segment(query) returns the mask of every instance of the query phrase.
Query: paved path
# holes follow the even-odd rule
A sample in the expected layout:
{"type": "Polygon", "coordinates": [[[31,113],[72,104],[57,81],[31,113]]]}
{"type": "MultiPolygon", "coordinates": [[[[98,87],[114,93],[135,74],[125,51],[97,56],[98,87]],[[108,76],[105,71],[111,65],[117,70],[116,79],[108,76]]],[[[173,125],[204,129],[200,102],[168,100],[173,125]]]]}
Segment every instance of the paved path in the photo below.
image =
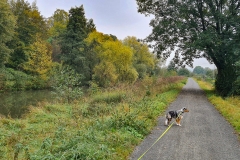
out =
{"type": "MultiPolygon", "coordinates": [[[[180,127],[174,124],[166,134],[143,156],[141,160],[211,160],[240,160],[240,143],[237,138],[232,127],[230,125],[208,101],[204,93],[193,79],[189,78],[187,84],[186,84],[176,100],[169,106],[168,110],[177,110],[186,107],[191,111],[188,113],[184,113],[184,117],[182,121],[182,126],[180,127]]],[[[164,124],[164,116],[161,116],[156,127],[149,136],[144,139],[142,143],[136,148],[129,159],[134,160],[138,159],[158,138],[167,128],[164,124]]]]}

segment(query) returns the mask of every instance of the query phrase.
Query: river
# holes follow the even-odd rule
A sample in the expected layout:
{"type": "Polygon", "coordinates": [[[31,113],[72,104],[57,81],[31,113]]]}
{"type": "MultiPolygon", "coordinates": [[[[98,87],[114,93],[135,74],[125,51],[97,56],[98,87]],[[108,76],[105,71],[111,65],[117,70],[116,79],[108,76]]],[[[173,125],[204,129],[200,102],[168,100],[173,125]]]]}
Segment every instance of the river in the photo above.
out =
{"type": "Polygon", "coordinates": [[[36,91],[28,91],[1,93],[0,94],[0,114],[8,117],[8,116],[12,118],[21,118],[22,115],[27,112],[30,105],[35,106],[40,102],[46,101],[47,102],[53,102],[55,98],[51,91],[47,90],[40,90],[36,91]]]}

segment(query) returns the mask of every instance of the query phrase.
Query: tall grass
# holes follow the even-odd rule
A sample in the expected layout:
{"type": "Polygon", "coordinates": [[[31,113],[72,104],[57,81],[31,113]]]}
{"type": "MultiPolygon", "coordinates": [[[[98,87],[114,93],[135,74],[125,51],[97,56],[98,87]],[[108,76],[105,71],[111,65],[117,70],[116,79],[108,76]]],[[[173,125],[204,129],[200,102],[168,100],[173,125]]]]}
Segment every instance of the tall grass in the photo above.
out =
{"type": "Polygon", "coordinates": [[[0,159],[13,159],[17,160],[32,159],[40,160],[45,159],[59,159],[63,160],[76,159],[92,160],[93,159],[127,159],[129,155],[133,150],[151,130],[156,124],[157,117],[163,113],[168,105],[175,99],[184,84],[187,81],[181,77],[171,77],[167,78],[148,78],[131,85],[126,85],[122,84],[114,88],[110,88],[91,93],[87,94],[83,98],[71,104],[54,104],[42,103],[37,107],[31,107],[30,112],[20,119],[0,118],[0,159]]]}
{"type": "Polygon", "coordinates": [[[240,98],[239,96],[233,97],[224,98],[224,99],[216,94],[215,94],[213,85],[208,82],[197,80],[198,83],[202,89],[204,89],[209,100],[216,108],[226,119],[233,127],[234,128],[239,139],[240,139],[240,98]]]}

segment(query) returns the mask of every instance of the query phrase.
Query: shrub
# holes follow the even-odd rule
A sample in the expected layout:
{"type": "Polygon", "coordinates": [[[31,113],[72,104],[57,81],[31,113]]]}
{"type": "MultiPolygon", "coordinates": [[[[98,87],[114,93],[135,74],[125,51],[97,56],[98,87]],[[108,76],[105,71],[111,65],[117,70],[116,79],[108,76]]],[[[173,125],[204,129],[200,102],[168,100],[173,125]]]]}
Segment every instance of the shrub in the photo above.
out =
{"type": "Polygon", "coordinates": [[[125,93],[113,92],[109,93],[106,93],[97,95],[93,97],[93,101],[91,102],[99,102],[114,103],[118,103],[122,101],[125,96],[125,93]]]}
{"type": "Polygon", "coordinates": [[[146,124],[144,120],[139,119],[137,114],[135,113],[121,113],[115,112],[111,118],[110,118],[108,122],[109,124],[108,126],[114,129],[119,129],[124,128],[130,130],[134,130],[142,135],[146,135],[148,132],[146,124]]]}
{"type": "Polygon", "coordinates": [[[108,62],[104,62],[104,61],[99,64],[100,65],[95,66],[94,71],[94,75],[93,77],[95,81],[96,82],[100,85],[98,86],[104,87],[108,87],[114,85],[116,82],[118,75],[116,72],[115,66],[112,63],[108,62]]]}
{"type": "Polygon", "coordinates": [[[69,103],[78,98],[82,95],[82,90],[80,85],[81,75],[78,74],[72,69],[68,66],[66,67],[60,67],[58,71],[56,71],[56,73],[52,78],[52,88],[54,89],[53,93],[55,93],[60,99],[69,103]]]}
{"type": "Polygon", "coordinates": [[[0,71],[0,89],[3,90],[25,90],[34,88],[33,83],[33,79],[35,79],[31,76],[26,74],[26,73],[9,68],[1,68],[0,71]]]}
{"type": "Polygon", "coordinates": [[[118,80],[124,82],[129,83],[129,84],[133,83],[137,80],[138,76],[138,72],[133,68],[127,68],[126,70],[122,70],[120,71],[121,73],[119,75],[118,80]]]}
{"type": "Polygon", "coordinates": [[[142,79],[146,76],[147,70],[147,66],[144,64],[136,64],[135,67],[138,73],[138,78],[142,79]]]}

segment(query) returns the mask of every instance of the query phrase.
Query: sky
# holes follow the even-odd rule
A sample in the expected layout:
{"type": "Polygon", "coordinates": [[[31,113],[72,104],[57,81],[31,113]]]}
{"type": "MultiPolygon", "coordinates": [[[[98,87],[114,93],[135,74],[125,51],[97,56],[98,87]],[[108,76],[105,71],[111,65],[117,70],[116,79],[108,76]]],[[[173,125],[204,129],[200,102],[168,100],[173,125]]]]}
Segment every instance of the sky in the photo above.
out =
{"type": "MultiPolygon", "coordinates": [[[[52,16],[54,12],[58,9],[62,9],[68,12],[72,7],[78,7],[83,5],[85,11],[85,15],[87,19],[93,19],[94,23],[96,26],[97,31],[101,32],[105,34],[111,34],[116,36],[121,40],[129,36],[134,36],[140,39],[144,39],[150,34],[152,29],[149,25],[150,21],[153,17],[146,16],[137,12],[137,7],[136,0],[36,0],[38,9],[42,15],[46,18],[52,16]]],[[[192,69],[187,68],[191,70],[197,66],[202,66],[203,68],[208,67],[214,70],[214,65],[208,64],[210,63],[206,60],[202,58],[194,61],[194,65],[192,69]]],[[[172,58],[172,56],[166,61],[166,66],[172,58]]],[[[35,0],[27,0],[30,4],[35,0]]]]}

